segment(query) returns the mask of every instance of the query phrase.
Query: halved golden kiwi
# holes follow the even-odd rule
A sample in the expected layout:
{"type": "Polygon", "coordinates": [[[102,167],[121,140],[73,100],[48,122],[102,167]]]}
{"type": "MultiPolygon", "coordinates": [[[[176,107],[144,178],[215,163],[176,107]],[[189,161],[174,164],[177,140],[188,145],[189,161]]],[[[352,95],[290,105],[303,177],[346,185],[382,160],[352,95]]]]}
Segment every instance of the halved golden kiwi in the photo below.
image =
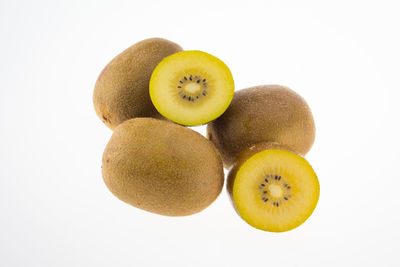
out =
{"type": "Polygon", "coordinates": [[[159,63],[153,72],[150,81],[150,96],[153,103],[157,110],[166,118],[179,124],[191,126],[200,125],[207,123],[219,117],[228,107],[233,97],[234,89],[234,83],[232,75],[228,67],[219,59],[207,53],[200,51],[182,51],[167,57],[159,63]]]}
{"type": "Polygon", "coordinates": [[[290,230],[302,224],[311,215],[317,204],[319,196],[319,183],[316,175],[309,163],[302,157],[294,153],[283,150],[275,149],[267,149],[252,155],[249,159],[242,161],[240,165],[233,167],[228,176],[228,191],[236,210],[243,219],[249,224],[258,229],[274,232],[281,232],[290,230]]]}

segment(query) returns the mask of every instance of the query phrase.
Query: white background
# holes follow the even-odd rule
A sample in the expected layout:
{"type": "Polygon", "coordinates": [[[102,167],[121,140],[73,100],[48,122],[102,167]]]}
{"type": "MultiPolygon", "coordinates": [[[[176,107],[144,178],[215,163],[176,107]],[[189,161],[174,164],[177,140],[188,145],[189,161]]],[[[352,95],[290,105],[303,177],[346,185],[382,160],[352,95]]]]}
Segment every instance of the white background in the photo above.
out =
{"type": "MultiPolygon", "coordinates": [[[[399,200],[400,174],[399,108],[400,70],[400,9],[396,1],[172,1],[0,1],[0,266],[320,266],[399,266],[400,218],[399,200]],[[225,189],[209,208],[193,216],[178,218],[163,217],[138,210],[116,199],[106,188],[101,177],[101,159],[103,150],[112,133],[95,115],[92,100],[93,86],[100,71],[113,57],[134,43],[149,37],[163,37],[176,42],[186,49],[203,50],[220,58],[229,66],[234,76],[237,89],[263,84],[281,84],[291,87],[306,99],[314,113],[317,129],[316,141],[307,158],[319,176],[321,191],[319,203],[313,215],[296,230],[278,234],[253,229],[238,217],[229,203],[225,189]]],[[[198,131],[205,133],[205,127],[198,127],[198,131]]]]}

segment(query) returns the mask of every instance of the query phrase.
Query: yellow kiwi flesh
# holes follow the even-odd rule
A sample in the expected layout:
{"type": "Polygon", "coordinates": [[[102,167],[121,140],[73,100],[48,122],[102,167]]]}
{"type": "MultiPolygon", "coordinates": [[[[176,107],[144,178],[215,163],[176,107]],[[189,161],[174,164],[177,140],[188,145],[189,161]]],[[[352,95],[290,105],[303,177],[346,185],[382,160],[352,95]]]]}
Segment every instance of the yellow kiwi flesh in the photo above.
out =
{"type": "Polygon", "coordinates": [[[156,67],[151,77],[150,84],[150,96],[153,103],[156,108],[162,115],[170,120],[182,125],[192,126],[205,124],[219,117],[228,107],[233,97],[234,87],[234,83],[232,75],[228,67],[219,59],[207,53],[199,51],[183,51],[167,57],[156,67]]]}
{"type": "Polygon", "coordinates": [[[314,171],[308,162],[302,157],[292,152],[278,149],[267,149],[256,153],[245,160],[241,160],[239,164],[230,170],[228,177],[228,191],[235,208],[239,215],[249,224],[258,229],[273,232],[282,232],[290,230],[304,223],[314,210],[317,204],[319,196],[319,184],[318,179],[314,171]]]}
{"type": "Polygon", "coordinates": [[[95,85],[93,97],[94,106],[97,114],[102,121],[112,130],[121,123],[126,120],[137,117],[149,117],[162,118],[151,102],[149,94],[149,83],[152,72],[161,60],[174,53],[182,51],[181,47],[175,43],[165,39],[159,38],[151,38],[139,42],[133,45],[114,58],[103,70],[99,76],[95,85]]]}
{"type": "Polygon", "coordinates": [[[293,152],[283,146],[275,142],[262,142],[251,146],[240,153],[238,155],[235,160],[235,163],[233,164],[231,169],[230,169],[227,181],[227,190],[229,194],[232,194],[233,188],[233,183],[234,179],[228,179],[235,175],[244,162],[246,161],[252,156],[257,153],[268,149],[272,149],[283,150],[291,152],[293,152]]]}
{"type": "Polygon", "coordinates": [[[220,152],[223,159],[224,165],[227,169],[231,166],[240,152],[260,142],[276,142],[290,150],[301,155],[305,155],[310,149],[315,139],[315,127],[313,117],[310,108],[302,97],[287,87],[276,85],[263,85],[240,90],[236,92],[230,105],[224,114],[214,121],[208,124],[207,129],[207,136],[216,146],[220,152]]]}
{"type": "Polygon", "coordinates": [[[150,118],[135,118],[124,122],[116,128],[103,154],[102,167],[103,180],[111,192],[121,200],[143,210],[167,216],[185,216],[199,212],[211,204],[220,193],[224,182],[224,173],[221,159],[213,144],[200,134],[188,128],[166,121],[150,118]]]}

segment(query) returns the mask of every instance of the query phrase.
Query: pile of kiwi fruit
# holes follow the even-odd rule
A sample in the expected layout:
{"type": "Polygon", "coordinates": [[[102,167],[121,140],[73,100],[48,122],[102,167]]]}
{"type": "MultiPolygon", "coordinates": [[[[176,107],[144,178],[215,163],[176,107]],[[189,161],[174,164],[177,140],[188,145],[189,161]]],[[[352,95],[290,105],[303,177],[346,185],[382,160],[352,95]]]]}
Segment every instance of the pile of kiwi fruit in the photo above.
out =
{"type": "Polygon", "coordinates": [[[310,108],[301,96],[287,87],[279,85],[261,85],[235,91],[233,76],[228,67],[217,57],[198,50],[184,50],[178,44],[162,38],[151,38],[136,43],[111,60],[101,72],[95,84],[93,100],[96,113],[106,126],[114,131],[105,149],[102,160],[102,175],[107,188],[119,199],[139,209],[166,216],[187,216],[201,211],[212,204],[221,192],[225,181],[224,168],[228,170],[226,188],[235,210],[244,221],[257,229],[273,232],[284,232],[295,228],[305,222],[317,205],[319,194],[319,182],[314,170],[304,157],[311,148],[315,138],[315,125],[310,108]],[[207,137],[188,127],[207,124],[207,137]]]}

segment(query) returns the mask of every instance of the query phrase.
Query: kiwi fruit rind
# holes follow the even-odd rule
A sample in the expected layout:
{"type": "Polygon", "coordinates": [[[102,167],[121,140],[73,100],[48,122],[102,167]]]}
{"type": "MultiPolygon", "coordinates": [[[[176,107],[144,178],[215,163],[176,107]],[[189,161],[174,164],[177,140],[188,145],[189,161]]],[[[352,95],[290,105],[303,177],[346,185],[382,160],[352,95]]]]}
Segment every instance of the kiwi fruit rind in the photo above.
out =
{"type": "Polygon", "coordinates": [[[160,38],[150,38],[139,42],[133,45],[114,58],[101,72],[96,82],[94,90],[93,99],[95,110],[100,119],[112,130],[121,123],[126,120],[137,117],[147,117],[162,118],[151,102],[149,94],[149,83],[152,72],[160,61],[171,54],[182,51],[182,48],[177,44],[168,40],[160,38]]]}
{"type": "Polygon", "coordinates": [[[307,220],[314,210],[318,202],[320,189],[318,179],[313,169],[307,161],[302,157],[292,152],[282,149],[276,144],[271,145],[270,148],[265,149],[265,144],[256,144],[253,148],[239,156],[237,162],[228,174],[227,190],[237,213],[249,224],[258,229],[273,232],[283,232],[296,228],[307,220]]]}
{"type": "Polygon", "coordinates": [[[222,116],[207,125],[207,136],[216,146],[221,154],[225,167],[229,168],[234,162],[239,153],[255,144],[263,142],[275,142],[300,155],[304,155],[310,150],[315,138],[315,126],[313,117],[310,109],[308,105],[302,97],[292,90],[286,87],[278,85],[262,85],[240,90],[236,92],[229,107],[222,116]]]}
{"type": "Polygon", "coordinates": [[[228,67],[219,59],[207,53],[200,51],[182,51],[169,56],[162,60],[155,69],[151,77],[150,84],[150,96],[153,103],[156,108],[162,115],[170,120],[182,125],[192,126],[205,124],[219,117],[228,107],[233,97],[234,91],[234,83],[232,75],[228,67]]]}
{"type": "Polygon", "coordinates": [[[103,180],[108,188],[117,198],[138,208],[158,214],[169,216],[184,216],[194,214],[208,207],[217,197],[220,193],[224,182],[224,175],[222,161],[214,145],[200,134],[190,129],[168,121],[151,118],[134,118],[124,122],[115,129],[111,138],[104,151],[102,163],[103,180]]]}

